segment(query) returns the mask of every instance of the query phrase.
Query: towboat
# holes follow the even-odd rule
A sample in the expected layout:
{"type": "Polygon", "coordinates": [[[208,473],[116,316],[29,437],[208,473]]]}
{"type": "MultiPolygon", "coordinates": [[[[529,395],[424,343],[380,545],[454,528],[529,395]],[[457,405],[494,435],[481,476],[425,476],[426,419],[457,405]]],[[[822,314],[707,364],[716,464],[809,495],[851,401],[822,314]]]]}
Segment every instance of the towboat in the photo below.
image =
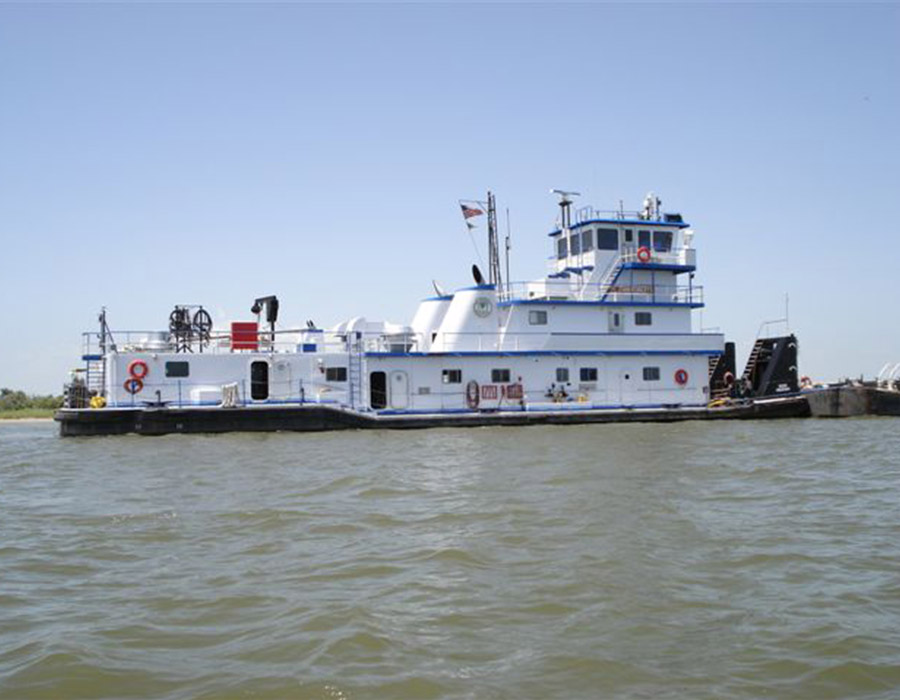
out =
{"type": "Polygon", "coordinates": [[[694,330],[693,312],[704,306],[703,288],[695,282],[697,259],[694,231],[679,213],[662,212],[660,200],[650,193],[639,211],[573,208],[576,193],[555,191],[559,198],[558,216],[547,238],[551,254],[544,275],[527,282],[508,281],[508,236],[505,267],[501,258],[495,198],[490,192],[485,201],[459,202],[467,228],[483,223],[487,231],[488,261],[486,274],[473,264],[471,285],[449,293],[434,284],[435,293],[421,300],[409,324],[374,321],[361,315],[324,329],[310,322],[281,326],[279,298],[264,295],[253,302],[249,316],[215,328],[210,314],[202,306],[180,305],[171,311],[165,330],[113,330],[103,310],[98,330],[83,334],[82,364],[65,387],[66,405],[56,413],[62,435],[340,429],[610,422],[794,416],[808,414],[808,406],[798,393],[794,336],[759,341],[744,376],[735,377],[734,348],[721,334],[694,330]]]}

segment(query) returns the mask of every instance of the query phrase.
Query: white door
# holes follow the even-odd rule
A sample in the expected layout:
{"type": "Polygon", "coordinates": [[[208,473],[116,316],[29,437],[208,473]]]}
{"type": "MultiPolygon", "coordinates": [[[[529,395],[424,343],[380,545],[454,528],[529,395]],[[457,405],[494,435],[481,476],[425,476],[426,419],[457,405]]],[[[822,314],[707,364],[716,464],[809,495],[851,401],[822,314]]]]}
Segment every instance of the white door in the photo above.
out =
{"type": "Polygon", "coordinates": [[[609,312],[609,331],[612,333],[621,333],[624,329],[624,313],[614,310],[609,312]]]}
{"type": "Polygon", "coordinates": [[[635,393],[635,383],[634,370],[626,368],[620,371],[619,376],[619,394],[620,404],[625,405],[632,405],[637,403],[635,393]]]}
{"type": "Polygon", "coordinates": [[[390,374],[390,402],[391,408],[398,409],[404,409],[408,407],[409,403],[409,395],[408,376],[406,372],[402,371],[392,371],[390,374]]]}

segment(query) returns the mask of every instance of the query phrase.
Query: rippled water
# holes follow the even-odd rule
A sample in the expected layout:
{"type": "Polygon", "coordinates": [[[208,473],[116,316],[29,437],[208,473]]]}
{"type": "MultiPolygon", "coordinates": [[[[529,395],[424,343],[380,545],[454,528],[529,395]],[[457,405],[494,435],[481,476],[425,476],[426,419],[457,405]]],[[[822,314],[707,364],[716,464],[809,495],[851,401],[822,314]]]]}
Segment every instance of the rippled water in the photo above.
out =
{"type": "Polygon", "coordinates": [[[0,424],[0,697],[6,698],[640,698],[900,698],[900,422],[891,418],[838,421],[792,421],[295,434],[58,439],[51,424],[0,424]]]}

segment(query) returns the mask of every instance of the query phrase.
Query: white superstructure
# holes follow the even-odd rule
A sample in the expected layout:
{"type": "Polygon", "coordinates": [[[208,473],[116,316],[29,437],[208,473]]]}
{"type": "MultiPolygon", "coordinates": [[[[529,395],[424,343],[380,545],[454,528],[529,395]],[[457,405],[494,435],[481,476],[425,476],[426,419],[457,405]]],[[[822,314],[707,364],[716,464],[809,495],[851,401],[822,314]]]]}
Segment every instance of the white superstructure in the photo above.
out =
{"type": "Polygon", "coordinates": [[[692,231],[679,215],[660,213],[658,199],[650,195],[641,212],[599,212],[585,206],[571,217],[571,197],[563,193],[559,226],[549,234],[552,255],[546,275],[537,280],[510,284],[501,280],[493,230],[491,275],[485,281],[476,270],[477,285],[422,300],[409,325],[370,321],[359,316],[325,331],[311,326],[285,330],[276,327],[277,300],[269,296],[255,303],[256,321],[217,332],[196,311],[183,307],[173,313],[169,332],[117,332],[106,329],[90,335],[93,345],[85,351],[87,387],[105,399],[105,407],[217,406],[326,403],[352,412],[406,414],[500,411],[572,411],[616,408],[705,406],[709,400],[709,361],[723,353],[723,335],[692,332],[692,311],[703,306],[702,289],[693,283],[696,260],[692,231]],[[264,312],[270,324],[259,325],[264,312]]]}

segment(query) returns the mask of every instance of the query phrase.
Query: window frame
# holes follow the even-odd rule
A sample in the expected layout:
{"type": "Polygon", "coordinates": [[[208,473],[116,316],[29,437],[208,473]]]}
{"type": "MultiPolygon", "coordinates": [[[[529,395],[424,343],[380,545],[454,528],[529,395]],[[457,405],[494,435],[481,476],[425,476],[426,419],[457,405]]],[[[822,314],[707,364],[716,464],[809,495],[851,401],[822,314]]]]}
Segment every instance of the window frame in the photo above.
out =
{"type": "Polygon", "coordinates": [[[652,249],[657,252],[671,252],[674,241],[674,233],[669,230],[654,230],[652,238],[653,244],[652,249]]]}
{"type": "Polygon", "coordinates": [[[661,381],[661,370],[659,366],[646,366],[642,368],[642,373],[643,381],[647,382],[654,381],[661,381]]]}
{"type": "Polygon", "coordinates": [[[498,384],[509,384],[511,381],[511,371],[507,368],[495,368],[491,370],[491,383],[498,384]]]}
{"type": "Polygon", "coordinates": [[[581,234],[579,230],[574,230],[570,232],[569,243],[569,251],[572,256],[581,254],[581,234]]]}
{"type": "Polygon", "coordinates": [[[549,316],[548,311],[541,309],[530,309],[528,312],[528,321],[530,326],[544,326],[548,325],[549,316]],[[544,320],[535,320],[541,318],[544,320]]]}
{"type": "Polygon", "coordinates": [[[452,369],[442,369],[442,384],[462,384],[462,370],[454,368],[452,369]]]}
{"type": "Polygon", "coordinates": [[[189,361],[179,360],[172,360],[170,361],[166,361],[164,370],[166,378],[186,378],[190,377],[190,365],[189,361]],[[176,364],[179,368],[183,366],[185,371],[182,373],[174,371],[174,367],[176,364]]]}
{"type": "Polygon", "coordinates": [[[326,375],[325,380],[328,382],[348,382],[348,368],[345,366],[334,366],[332,367],[326,367],[326,375]]]}
{"type": "Polygon", "coordinates": [[[611,251],[619,249],[619,233],[617,228],[598,228],[596,231],[596,251],[611,251]]]}
{"type": "Polygon", "coordinates": [[[596,382],[598,378],[598,367],[579,367],[579,382],[596,382]]]}
{"type": "Polygon", "coordinates": [[[594,250],[593,240],[593,229],[589,227],[582,231],[581,236],[581,252],[584,253],[590,252],[594,250]]]}

